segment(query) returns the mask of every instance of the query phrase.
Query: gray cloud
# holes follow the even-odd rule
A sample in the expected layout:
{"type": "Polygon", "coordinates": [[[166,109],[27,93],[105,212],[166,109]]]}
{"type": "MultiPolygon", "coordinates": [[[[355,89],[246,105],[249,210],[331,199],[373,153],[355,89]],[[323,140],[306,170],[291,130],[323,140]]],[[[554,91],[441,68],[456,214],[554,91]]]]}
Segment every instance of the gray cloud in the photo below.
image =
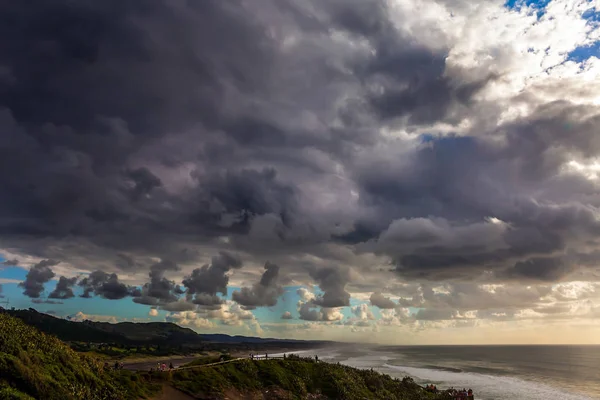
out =
{"type": "Polygon", "coordinates": [[[49,298],[62,299],[68,299],[74,297],[74,294],[72,288],[77,282],[77,277],[68,278],[61,276],[55,288],[48,296],[49,298]]]}
{"type": "Polygon", "coordinates": [[[168,303],[162,304],[161,304],[159,308],[163,310],[173,312],[192,311],[197,309],[197,304],[192,303],[185,301],[176,301],[168,303]]]}
{"type": "Polygon", "coordinates": [[[539,257],[517,262],[513,267],[508,269],[504,272],[506,277],[520,279],[527,279],[545,282],[552,282],[559,281],[573,271],[574,267],[569,260],[558,258],[543,258],[539,257]]]}
{"type": "MultiPolygon", "coordinates": [[[[569,161],[591,162],[600,149],[598,135],[599,107],[561,101],[538,105],[537,95],[526,90],[513,101],[531,105],[531,115],[499,122],[506,104],[488,104],[476,95],[503,78],[489,70],[466,71],[450,63],[444,40],[434,49],[404,27],[408,22],[379,0],[299,1],[295,0],[174,2],[157,0],[149,4],[111,0],[100,2],[36,1],[9,3],[0,17],[0,36],[13,39],[1,49],[0,115],[0,240],[12,254],[53,259],[93,272],[81,281],[85,298],[95,294],[112,300],[132,296],[136,302],[174,310],[219,309],[232,271],[241,268],[241,261],[226,251],[237,250],[249,265],[259,265],[268,259],[282,266],[281,279],[314,280],[324,293],[302,308],[301,319],[320,320],[335,307],[348,306],[354,278],[348,270],[331,265],[352,265],[361,276],[370,277],[371,304],[386,310],[396,307],[380,294],[393,279],[413,282],[421,291],[399,299],[399,305],[417,304],[454,310],[468,307],[467,292],[491,310],[498,296],[460,287],[460,282],[515,283],[523,281],[545,284],[583,276],[595,280],[600,230],[596,211],[600,205],[597,183],[565,168],[569,161]],[[220,255],[185,277],[182,288],[164,276],[182,266],[197,265],[207,252],[220,255]],[[139,289],[124,285],[113,271],[144,275],[149,268],[149,281],[139,289]],[[435,281],[451,285],[449,296],[432,295],[426,286],[435,281]],[[352,257],[378,255],[377,264],[352,257]],[[440,123],[457,133],[441,133],[440,123]]],[[[236,292],[237,301],[246,308],[273,304],[278,286],[256,284],[236,292]]],[[[54,273],[49,265],[32,268],[22,286],[26,295],[38,299],[54,273]]],[[[72,297],[72,284],[60,277],[55,296],[72,297]]],[[[539,295],[525,296],[517,304],[539,301],[539,295]]]]}
{"type": "Polygon", "coordinates": [[[24,288],[23,294],[31,298],[39,298],[44,289],[44,285],[52,279],[55,275],[55,274],[50,267],[57,265],[60,262],[52,260],[43,260],[31,267],[26,276],[25,281],[18,283],[20,287],[24,288]]]}
{"type": "Polygon", "coordinates": [[[232,299],[247,309],[252,309],[265,306],[270,307],[276,305],[278,299],[283,293],[283,288],[278,282],[278,277],[280,268],[275,264],[268,262],[263,266],[265,270],[259,282],[251,287],[244,287],[239,291],[234,291],[232,294],[232,299]]]}
{"type": "Polygon", "coordinates": [[[242,262],[240,258],[233,254],[223,251],[212,258],[211,264],[205,265],[200,268],[193,270],[191,275],[186,277],[183,281],[183,286],[187,289],[186,296],[192,301],[203,306],[209,306],[218,305],[224,302],[217,296],[217,292],[226,295],[229,276],[225,274],[232,269],[238,269],[242,267],[242,262]]]}
{"type": "Polygon", "coordinates": [[[164,277],[165,272],[170,271],[180,271],[178,265],[171,261],[167,260],[161,260],[161,261],[151,266],[149,274],[150,281],[143,286],[138,296],[134,297],[133,301],[141,304],[156,305],[164,303],[168,303],[177,302],[179,294],[181,294],[179,287],[174,281],[169,280],[164,277]]]}
{"type": "Polygon", "coordinates": [[[329,267],[331,268],[311,269],[310,274],[317,282],[324,294],[314,299],[312,303],[326,308],[336,307],[349,306],[350,295],[345,289],[345,287],[350,278],[348,269],[341,267],[337,268],[329,267]]]}
{"type": "Polygon", "coordinates": [[[322,312],[317,308],[313,305],[309,303],[305,303],[300,306],[298,310],[300,319],[308,321],[321,321],[323,318],[322,312]]]}
{"type": "Polygon", "coordinates": [[[135,267],[136,263],[134,258],[126,254],[123,253],[119,253],[115,256],[117,257],[116,264],[120,269],[125,270],[131,269],[135,267]]]}
{"type": "Polygon", "coordinates": [[[291,313],[292,312],[287,311],[282,314],[281,319],[285,320],[289,320],[294,318],[293,317],[291,313]]]}
{"type": "Polygon", "coordinates": [[[385,297],[381,293],[375,292],[370,297],[370,302],[372,306],[375,306],[381,309],[392,309],[398,306],[398,304],[394,302],[390,299],[385,297]]]}
{"type": "Polygon", "coordinates": [[[318,308],[315,304],[309,302],[300,304],[298,308],[299,315],[301,320],[310,321],[338,321],[342,319],[342,315],[336,307],[322,307],[318,308]]]}
{"type": "Polygon", "coordinates": [[[18,265],[18,260],[16,259],[9,259],[0,263],[0,265],[5,266],[14,266],[18,265]]]}
{"type": "Polygon", "coordinates": [[[90,298],[92,293],[107,299],[114,300],[122,299],[135,293],[138,296],[142,294],[136,292],[135,289],[120,282],[116,273],[109,274],[103,271],[98,270],[93,272],[87,277],[82,279],[78,284],[83,287],[84,291],[81,297],[90,298]]]}
{"type": "Polygon", "coordinates": [[[0,298],[4,298],[5,296],[1,293],[3,293],[3,288],[1,284],[0,285],[0,298]]]}

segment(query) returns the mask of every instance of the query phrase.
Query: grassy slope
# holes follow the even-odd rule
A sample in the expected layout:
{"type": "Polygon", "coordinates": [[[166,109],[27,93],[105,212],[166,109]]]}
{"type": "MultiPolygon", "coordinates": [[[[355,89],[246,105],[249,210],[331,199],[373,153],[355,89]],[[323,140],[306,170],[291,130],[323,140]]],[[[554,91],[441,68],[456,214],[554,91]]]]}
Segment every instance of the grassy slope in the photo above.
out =
{"type": "Polygon", "coordinates": [[[204,343],[203,339],[195,332],[188,328],[184,328],[172,323],[161,322],[139,323],[123,322],[114,324],[102,322],[94,322],[90,321],[76,322],[55,317],[30,309],[28,310],[7,310],[3,312],[18,318],[42,331],[57,336],[60,340],[71,341],[103,342],[110,343],[133,344],[156,343],[162,344],[169,343],[204,343]]]}
{"type": "Polygon", "coordinates": [[[310,394],[322,394],[321,398],[338,399],[384,399],[388,400],[399,399],[445,399],[442,395],[434,395],[425,392],[408,377],[403,380],[395,379],[389,376],[366,370],[361,370],[336,364],[316,363],[308,359],[294,359],[296,360],[243,361],[212,367],[176,371],[172,377],[172,382],[175,387],[197,398],[222,398],[223,394],[232,390],[249,395],[257,394],[267,389],[280,389],[283,394],[281,398],[306,398],[310,394]]]}
{"type": "Polygon", "coordinates": [[[0,313],[0,399],[31,399],[64,400],[75,399],[98,400],[119,400],[136,399],[148,396],[156,389],[154,385],[141,381],[140,376],[127,371],[112,372],[103,370],[102,366],[92,359],[76,353],[55,337],[47,335],[24,323],[19,319],[0,313]]]}

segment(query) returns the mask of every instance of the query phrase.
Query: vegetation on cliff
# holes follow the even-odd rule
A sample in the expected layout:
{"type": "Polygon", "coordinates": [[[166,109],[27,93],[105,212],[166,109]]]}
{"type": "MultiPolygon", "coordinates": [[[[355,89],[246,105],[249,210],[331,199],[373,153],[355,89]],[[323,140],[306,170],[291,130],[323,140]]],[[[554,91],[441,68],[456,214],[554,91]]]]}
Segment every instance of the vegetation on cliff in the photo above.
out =
{"type": "Polygon", "coordinates": [[[121,400],[146,398],[157,389],[152,383],[144,381],[143,376],[127,371],[115,371],[105,370],[102,364],[91,358],[77,353],[55,337],[42,333],[20,320],[0,312],[0,399],[28,399],[64,400],[75,399],[98,400],[121,400]]]}
{"type": "Polygon", "coordinates": [[[443,394],[436,395],[426,392],[409,378],[398,379],[369,370],[361,370],[337,364],[318,363],[311,359],[292,357],[285,360],[280,359],[263,361],[244,360],[216,366],[177,370],[172,375],[172,385],[198,399],[218,399],[226,397],[235,398],[248,398],[261,397],[268,393],[268,398],[277,399],[304,399],[308,398],[319,399],[384,399],[388,400],[401,399],[446,399],[443,394]]]}

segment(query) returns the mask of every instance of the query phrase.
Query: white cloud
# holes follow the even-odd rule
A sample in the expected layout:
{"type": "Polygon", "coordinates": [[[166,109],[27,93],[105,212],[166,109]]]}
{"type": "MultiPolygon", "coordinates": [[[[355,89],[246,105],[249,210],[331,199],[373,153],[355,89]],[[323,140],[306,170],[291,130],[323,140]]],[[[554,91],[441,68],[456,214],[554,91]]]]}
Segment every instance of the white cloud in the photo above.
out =
{"type": "Polygon", "coordinates": [[[104,322],[115,323],[120,322],[116,316],[102,315],[86,314],[80,311],[73,315],[66,318],[73,321],[81,322],[87,320],[98,322],[104,322]]]}
{"type": "Polygon", "coordinates": [[[182,312],[171,313],[166,317],[166,321],[175,323],[179,325],[198,329],[201,330],[213,329],[216,326],[213,322],[205,318],[202,318],[198,313],[191,311],[184,311],[182,312]]]}
{"type": "Polygon", "coordinates": [[[227,325],[241,326],[244,325],[244,321],[254,320],[255,318],[254,314],[248,310],[244,310],[240,305],[232,301],[228,301],[217,310],[213,310],[207,311],[203,313],[207,318],[212,319],[218,319],[222,324],[227,325]]]}
{"type": "Polygon", "coordinates": [[[370,308],[367,304],[361,304],[351,308],[352,312],[358,319],[363,320],[374,320],[375,318],[370,308]]]}

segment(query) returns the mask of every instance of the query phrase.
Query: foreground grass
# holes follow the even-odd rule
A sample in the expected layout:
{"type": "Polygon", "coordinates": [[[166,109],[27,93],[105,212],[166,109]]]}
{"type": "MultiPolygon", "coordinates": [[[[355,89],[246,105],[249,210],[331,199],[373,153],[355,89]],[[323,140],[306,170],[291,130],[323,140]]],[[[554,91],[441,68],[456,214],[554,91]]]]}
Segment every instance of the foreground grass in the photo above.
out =
{"type": "Polygon", "coordinates": [[[0,399],[26,399],[67,400],[75,399],[98,400],[131,400],[150,397],[158,388],[155,384],[146,381],[146,376],[126,371],[109,371],[104,369],[102,364],[89,357],[76,353],[61,341],[52,336],[44,334],[16,318],[0,312],[0,399]]]}
{"type": "Polygon", "coordinates": [[[251,397],[265,391],[280,393],[281,398],[303,399],[308,397],[326,399],[384,399],[388,400],[445,399],[444,395],[436,395],[424,392],[421,387],[408,378],[398,379],[372,371],[357,369],[337,364],[317,363],[310,359],[302,359],[295,357],[285,360],[252,361],[246,360],[217,366],[175,371],[172,375],[172,385],[198,399],[209,398],[223,398],[226,392],[230,397],[232,392],[251,397]]]}

